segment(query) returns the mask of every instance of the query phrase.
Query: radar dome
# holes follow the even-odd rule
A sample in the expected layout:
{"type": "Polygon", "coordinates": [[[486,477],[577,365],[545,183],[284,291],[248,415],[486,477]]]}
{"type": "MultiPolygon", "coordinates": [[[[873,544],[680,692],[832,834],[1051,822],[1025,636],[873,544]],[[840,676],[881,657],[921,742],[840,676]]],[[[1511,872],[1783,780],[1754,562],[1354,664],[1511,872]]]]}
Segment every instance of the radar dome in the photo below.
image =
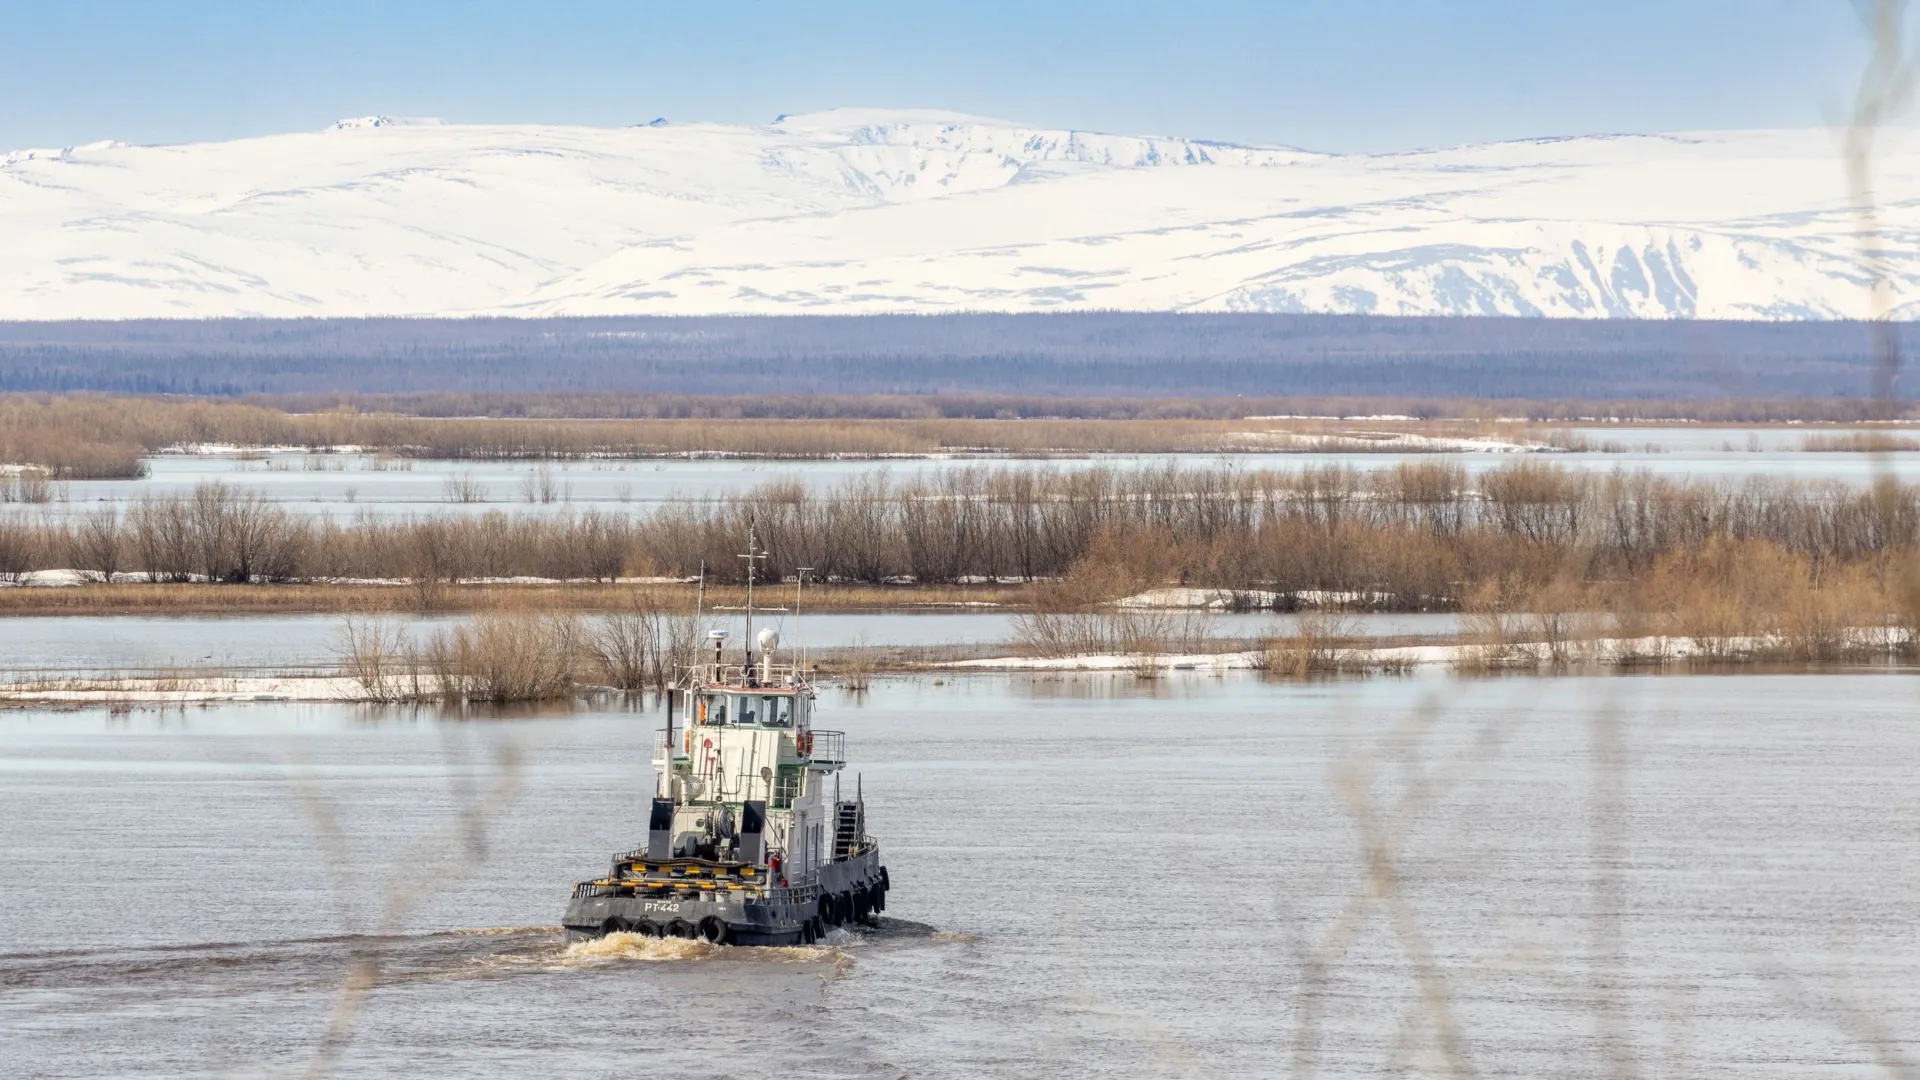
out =
{"type": "Polygon", "coordinates": [[[756,636],[759,648],[763,651],[770,651],[778,646],[780,639],[779,633],[771,628],[762,628],[756,636]]]}

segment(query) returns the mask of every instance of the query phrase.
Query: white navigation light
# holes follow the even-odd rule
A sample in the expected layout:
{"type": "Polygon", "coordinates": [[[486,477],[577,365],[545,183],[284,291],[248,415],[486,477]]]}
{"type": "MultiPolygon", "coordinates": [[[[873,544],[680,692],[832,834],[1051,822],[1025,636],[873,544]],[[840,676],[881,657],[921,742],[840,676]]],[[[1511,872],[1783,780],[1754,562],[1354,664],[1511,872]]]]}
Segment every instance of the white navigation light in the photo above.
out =
{"type": "Polygon", "coordinates": [[[780,637],[778,631],[772,628],[762,628],[757,635],[757,641],[759,649],[764,652],[772,651],[779,643],[780,637]]]}

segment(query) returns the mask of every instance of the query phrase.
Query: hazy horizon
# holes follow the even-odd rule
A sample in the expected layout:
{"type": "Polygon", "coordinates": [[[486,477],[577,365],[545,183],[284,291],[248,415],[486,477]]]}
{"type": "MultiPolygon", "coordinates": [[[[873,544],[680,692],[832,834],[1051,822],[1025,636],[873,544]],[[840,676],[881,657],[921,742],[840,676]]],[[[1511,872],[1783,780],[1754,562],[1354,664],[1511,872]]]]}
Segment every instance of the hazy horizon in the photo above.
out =
{"type": "Polygon", "coordinates": [[[117,141],[142,144],[196,142],[311,129],[359,115],[433,116],[456,122],[634,125],[655,119],[766,124],[772,117],[847,106],[939,108],[1047,127],[1294,146],[1334,153],[1373,152],[1576,135],[1821,126],[1844,116],[1865,51],[1865,36],[1848,6],[1779,0],[1756,17],[1755,5],[1718,0],[1538,6],[1504,1],[1465,6],[1411,0],[1388,7],[1139,4],[1115,13],[1094,5],[924,4],[907,11],[864,2],[823,10],[781,2],[746,9],[652,10],[592,2],[532,13],[431,2],[397,8],[352,2],[309,11],[95,1],[56,6],[0,3],[13,53],[0,73],[0,94],[15,106],[0,116],[0,150],[117,141]]]}

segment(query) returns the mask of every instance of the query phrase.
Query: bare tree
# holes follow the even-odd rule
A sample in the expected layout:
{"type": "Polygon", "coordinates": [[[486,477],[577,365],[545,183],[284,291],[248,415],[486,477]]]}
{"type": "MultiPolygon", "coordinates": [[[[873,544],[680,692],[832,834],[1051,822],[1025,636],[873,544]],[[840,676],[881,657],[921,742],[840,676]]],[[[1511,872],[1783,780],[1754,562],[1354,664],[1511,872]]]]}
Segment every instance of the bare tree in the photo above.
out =
{"type": "Polygon", "coordinates": [[[72,549],[76,569],[92,575],[101,582],[111,582],[114,576],[122,567],[127,545],[123,532],[120,511],[114,504],[107,503],[99,506],[81,516],[72,527],[72,549]]]}

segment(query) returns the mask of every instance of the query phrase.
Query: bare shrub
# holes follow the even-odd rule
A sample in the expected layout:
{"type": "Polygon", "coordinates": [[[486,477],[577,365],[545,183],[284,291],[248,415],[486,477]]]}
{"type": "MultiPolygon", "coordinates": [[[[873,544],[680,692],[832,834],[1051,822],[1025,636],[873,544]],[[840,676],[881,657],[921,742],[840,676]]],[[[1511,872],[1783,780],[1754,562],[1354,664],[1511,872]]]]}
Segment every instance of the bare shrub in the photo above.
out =
{"type": "Polygon", "coordinates": [[[1920,440],[1909,436],[1873,431],[1853,431],[1837,434],[1810,434],[1801,439],[1801,452],[1887,453],[1920,451],[1920,440]]]}
{"type": "Polygon", "coordinates": [[[310,533],[306,525],[272,504],[260,493],[243,491],[218,482],[199,483],[183,506],[196,570],[209,582],[246,583],[256,580],[283,581],[294,577],[310,533]]]}
{"type": "Polygon", "coordinates": [[[9,473],[0,474],[0,503],[45,504],[53,501],[55,492],[52,474],[44,469],[28,468],[9,473]]]}
{"type": "Polygon", "coordinates": [[[436,610],[441,604],[444,589],[457,583],[469,573],[471,529],[463,529],[458,523],[442,518],[425,518],[402,523],[395,538],[399,552],[402,575],[411,583],[419,610],[436,610]]]}
{"type": "Polygon", "coordinates": [[[578,621],[572,617],[522,613],[489,613],[476,616],[467,623],[436,633],[426,651],[441,698],[456,701],[512,702],[555,699],[569,696],[576,691],[575,664],[578,657],[580,636],[578,621]]]}
{"type": "Polygon", "coordinates": [[[128,519],[132,534],[136,564],[150,581],[184,582],[191,579],[194,565],[194,535],[184,502],[178,498],[164,499],[143,498],[129,508],[128,519]]]}
{"type": "Polygon", "coordinates": [[[649,613],[634,611],[601,615],[589,620],[583,639],[583,646],[602,683],[617,689],[635,691],[657,685],[652,661],[655,651],[656,630],[649,613]]]}
{"type": "Polygon", "coordinates": [[[123,565],[126,548],[119,509],[111,504],[102,504],[79,518],[71,530],[71,546],[74,568],[102,582],[110,582],[123,565]]]}
{"type": "Polygon", "coordinates": [[[1510,612],[1507,606],[1509,591],[1497,580],[1481,583],[1463,602],[1460,622],[1462,639],[1466,643],[1454,665],[1461,670],[1481,671],[1510,666],[1528,657],[1518,644],[1523,635],[1520,623],[1510,612]]]}
{"type": "Polygon", "coordinates": [[[595,672],[605,684],[623,690],[666,689],[685,668],[695,662],[699,642],[697,625],[691,615],[666,613],[646,597],[636,597],[629,610],[598,616],[589,621],[582,633],[582,646],[595,672]]]}
{"type": "Polygon", "coordinates": [[[1536,544],[1568,546],[1580,537],[1591,504],[1592,482],[1591,475],[1554,465],[1529,462],[1490,471],[1480,478],[1480,488],[1490,516],[1504,532],[1536,544]]]}
{"type": "Polygon", "coordinates": [[[556,479],[551,465],[543,462],[522,475],[519,481],[524,502],[550,504],[561,498],[561,485],[556,479]]]}
{"type": "Polygon", "coordinates": [[[838,667],[842,689],[854,692],[862,692],[870,689],[877,662],[874,650],[863,631],[854,644],[841,650],[838,667]]]}
{"type": "Polygon", "coordinates": [[[1839,568],[1816,581],[1805,577],[1784,595],[1775,626],[1777,650],[1791,659],[1812,662],[1828,662],[1860,655],[1887,651],[1891,643],[1884,632],[1891,604],[1877,582],[1859,568],[1839,568]]]}
{"type": "Polygon", "coordinates": [[[1623,664],[1664,664],[1673,658],[1668,636],[1672,629],[1663,614],[1650,606],[1646,590],[1639,582],[1609,589],[1595,588],[1595,602],[1604,612],[1603,625],[1614,646],[1613,662],[1623,664]]]}
{"type": "Polygon", "coordinates": [[[367,699],[380,702],[392,702],[423,699],[426,690],[421,677],[421,659],[404,624],[397,619],[370,615],[349,615],[343,619],[337,647],[345,673],[358,685],[367,699]]]}
{"type": "Polygon", "coordinates": [[[1732,542],[1713,536],[1700,551],[1670,554],[1657,562],[1646,590],[1667,617],[1675,633],[1688,641],[1695,655],[1707,661],[1733,660],[1762,651],[1773,630],[1781,596],[1802,586],[1807,568],[1790,553],[1763,541],[1732,542]]]}
{"type": "Polygon", "coordinates": [[[1059,581],[1046,583],[1039,588],[1031,611],[1014,618],[1015,639],[1042,655],[1063,656],[1115,651],[1152,655],[1174,648],[1195,647],[1211,634],[1212,615],[1152,606],[1150,600],[1139,606],[1118,606],[1159,583],[1173,557],[1167,537],[1151,533],[1123,537],[1105,529],[1095,535],[1086,550],[1059,581]]]}
{"type": "MultiPolygon", "coordinates": [[[[1032,581],[1030,606],[1017,625],[1018,638],[1037,654],[1074,655],[1115,651],[1162,654],[1205,642],[1212,616],[1166,607],[1168,587],[1237,595],[1276,608],[1331,606],[1377,610],[1465,610],[1487,662],[1507,662],[1526,650],[1561,663],[1577,660],[1597,609],[1630,598],[1649,637],[1691,638],[1703,657],[1778,651],[1790,609],[1740,581],[1716,550],[1753,549],[1795,567],[1782,581],[1822,593],[1850,567],[1880,581],[1920,553],[1920,487],[1885,481],[1866,489],[1835,482],[1758,478],[1736,482],[1677,479],[1624,471],[1583,479],[1543,465],[1499,466],[1475,482],[1452,464],[1432,463],[1369,471],[1348,467],[1278,471],[1217,468],[956,469],[950,477],[894,483],[883,470],[861,474],[824,493],[785,480],[712,499],[676,501],[642,513],[535,515],[439,513],[398,522],[363,514],[344,521],[293,517],[257,493],[210,483],[187,495],[144,499],[125,509],[119,562],[161,581],[407,580],[421,609],[441,607],[451,586],[478,578],[618,579],[638,569],[689,578],[704,564],[712,581],[740,584],[739,538],[753,519],[767,539],[766,581],[788,580],[803,565],[827,582],[874,585],[1032,581]],[[1502,598],[1497,611],[1472,600],[1490,589],[1502,598]],[[1604,584],[1607,599],[1580,594],[1604,584]]],[[[88,523],[29,522],[41,558],[77,550],[88,523]]],[[[1865,627],[1884,623],[1884,607],[1850,616],[1865,627]]]]}
{"type": "Polygon", "coordinates": [[[22,515],[12,512],[0,513],[0,582],[16,585],[24,583],[36,566],[41,544],[41,533],[22,515]]]}
{"type": "Polygon", "coordinates": [[[442,488],[445,501],[453,503],[470,504],[485,502],[484,486],[471,472],[460,472],[451,475],[443,480],[442,488]]]}
{"type": "Polygon", "coordinates": [[[1264,659],[1265,667],[1269,674],[1294,678],[1306,678],[1314,675],[1338,673],[1353,668],[1349,644],[1360,636],[1359,625],[1349,616],[1334,612],[1311,612],[1299,615],[1291,633],[1274,637],[1267,642],[1264,659]]]}
{"type": "Polygon", "coordinates": [[[1573,574],[1561,574],[1522,593],[1516,604],[1522,611],[1511,621],[1517,621],[1521,633],[1543,648],[1545,660],[1557,669],[1564,669],[1577,660],[1586,658],[1600,627],[1600,621],[1594,613],[1595,599],[1593,589],[1573,574]]]}
{"type": "Polygon", "coordinates": [[[597,510],[590,510],[569,524],[566,530],[571,565],[567,576],[610,582],[617,580],[624,571],[632,549],[630,532],[626,518],[603,514],[597,510]]]}

